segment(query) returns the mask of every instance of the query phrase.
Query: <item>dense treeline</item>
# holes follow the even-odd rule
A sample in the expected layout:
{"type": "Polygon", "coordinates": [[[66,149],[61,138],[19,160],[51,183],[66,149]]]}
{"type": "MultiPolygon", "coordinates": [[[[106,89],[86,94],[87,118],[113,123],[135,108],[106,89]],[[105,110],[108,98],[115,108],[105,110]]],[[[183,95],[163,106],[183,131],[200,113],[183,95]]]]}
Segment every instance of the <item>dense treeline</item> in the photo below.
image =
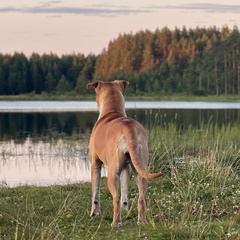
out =
{"type": "Polygon", "coordinates": [[[232,31],[226,25],[219,30],[215,27],[190,29],[176,29],[172,31],[166,27],[161,30],[157,29],[155,32],[147,31],[141,31],[136,34],[127,34],[121,35],[115,40],[109,43],[108,50],[104,52],[100,55],[96,64],[95,73],[95,78],[100,79],[107,79],[122,78],[131,79],[133,88],[132,91],[141,93],[148,92],[176,93],[207,94],[240,94],[240,34],[236,26],[232,31]]]}
{"type": "Polygon", "coordinates": [[[16,53],[13,55],[0,55],[0,95],[14,95],[26,93],[32,93],[40,94],[44,92],[49,93],[57,92],[64,93],[73,91],[84,92],[86,84],[93,79],[94,69],[96,62],[96,56],[89,54],[86,58],[83,54],[65,55],[59,57],[53,54],[47,55],[48,54],[41,55],[34,53],[28,59],[23,53],[16,53]]]}
{"type": "Polygon", "coordinates": [[[151,93],[179,93],[199,95],[203,95],[240,94],[240,34],[238,28],[230,29],[226,26],[219,29],[215,27],[190,29],[184,28],[171,30],[166,27],[162,29],[157,29],[153,32],[148,30],[139,32],[135,34],[123,34],[109,43],[108,49],[97,56],[93,55],[84,56],[83,54],[64,55],[60,57],[54,54],[47,54],[41,55],[34,53],[28,58],[23,54],[17,53],[10,55],[0,55],[0,95],[6,95],[28,93],[34,93],[39,94],[43,92],[51,93],[56,92],[64,93],[74,91],[83,95],[86,93],[85,86],[87,82],[94,80],[102,80],[125,79],[131,82],[128,92],[134,94],[151,93]]]}

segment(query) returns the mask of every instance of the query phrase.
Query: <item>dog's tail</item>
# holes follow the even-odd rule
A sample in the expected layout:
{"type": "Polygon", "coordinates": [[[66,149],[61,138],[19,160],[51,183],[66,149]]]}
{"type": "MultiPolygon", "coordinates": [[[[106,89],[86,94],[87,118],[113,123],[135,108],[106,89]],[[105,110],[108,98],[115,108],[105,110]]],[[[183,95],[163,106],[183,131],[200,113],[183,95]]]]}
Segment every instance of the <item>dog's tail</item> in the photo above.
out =
{"type": "MultiPolygon", "coordinates": [[[[132,166],[141,177],[146,179],[149,180],[157,178],[163,175],[161,172],[157,173],[148,173],[146,167],[148,166],[143,166],[142,161],[140,161],[139,156],[138,150],[137,150],[139,146],[135,146],[131,145],[133,147],[127,148],[129,149],[130,161],[132,166]]],[[[146,156],[141,156],[144,157],[148,157],[146,156]]],[[[145,154],[148,154],[148,150],[147,153],[145,154]]],[[[140,147],[141,149],[141,146],[140,147]]]]}
{"type": "Polygon", "coordinates": [[[135,166],[132,160],[132,162],[134,167],[139,175],[143,178],[149,180],[157,178],[163,175],[163,174],[159,172],[160,173],[149,173],[146,171],[140,166],[135,164],[135,166]]]}

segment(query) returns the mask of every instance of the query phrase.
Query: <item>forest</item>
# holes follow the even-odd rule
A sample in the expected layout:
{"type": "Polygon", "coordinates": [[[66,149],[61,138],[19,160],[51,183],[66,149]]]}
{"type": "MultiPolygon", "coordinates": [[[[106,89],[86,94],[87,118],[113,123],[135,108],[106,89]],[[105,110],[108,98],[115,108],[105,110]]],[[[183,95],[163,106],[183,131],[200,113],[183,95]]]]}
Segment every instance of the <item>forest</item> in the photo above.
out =
{"type": "Polygon", "coordinates": [[[59,56],[53,53],[40,55],[32,52],[31,56],[26,56],[22,53],[16,52],[13,54],[0,54],[0,95],[39,94],[45,93],[52,94],[57,93],[61,94],[74,93],[81,95],[89,94],[85,87],[88,82],[98,80],[108,81],[116,79],[122,79],[130,82],[128,93],[133,95],[170,94],[213,95],[240,95],[240,33],[236,25],[232,30],[227,25],[220,28],[214,26],[206,28],[195,27],[195,29],[179,28],[171,30],[167,27],[153,31],[146,30],[142,30],[136,33],[127,33],[121,34],[115,39],[109,42],[107,49],[105,49],[98,55],[90,54],[86,56],[80,53],[59,56]]]}

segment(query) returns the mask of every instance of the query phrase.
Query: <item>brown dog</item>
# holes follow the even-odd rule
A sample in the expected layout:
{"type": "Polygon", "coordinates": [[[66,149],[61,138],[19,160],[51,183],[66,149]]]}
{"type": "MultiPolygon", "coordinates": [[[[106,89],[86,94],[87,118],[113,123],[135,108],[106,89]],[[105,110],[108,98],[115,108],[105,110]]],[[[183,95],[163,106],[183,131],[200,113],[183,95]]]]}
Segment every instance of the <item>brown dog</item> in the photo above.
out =
{"type": "Polygon", "coordinates": [[[153,179],[161,176],[161,173],[151,174],[147,172],[148,156],[147,136],[142,125],[136,121],[126,116],[123,93],[129,84],[125,81],[116,80],[112,82],[95,82],[87,84],[88,89],[94,88],[96,93],[96,99],[100,113],[98,120],[93,128],[89,146],[90,150],[89,154],[91,162],[92,199],[92,203],[91,216],[100,215],[100,188],[101,168],[103,163],[108,166],[108,186],[113,198],[113,219],[112,226],[117,227],[121,226],[121,218],[120,203],[118,193],[119,180],[121,183],[121,204],[124,209],[128,209],[128,193],[130,177],[130,164],[137,179],[139,192],[138,207],[138,224],[146,223],[146,216],[145,212],[146,206],[147,179],[153,179]]]}

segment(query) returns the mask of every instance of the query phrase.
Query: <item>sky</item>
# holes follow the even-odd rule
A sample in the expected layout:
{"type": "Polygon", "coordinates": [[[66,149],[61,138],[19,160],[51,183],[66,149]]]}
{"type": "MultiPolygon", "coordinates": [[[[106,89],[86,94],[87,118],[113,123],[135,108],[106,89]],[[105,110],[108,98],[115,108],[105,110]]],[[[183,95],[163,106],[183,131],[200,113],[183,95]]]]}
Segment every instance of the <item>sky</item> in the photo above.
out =
{"type": "Polygon", "coordinates": [[[11,0],[0,0],[0,53],[4,54],[18,52],[22,52],[28,56],[33,53],[52,53],[60,55],[65,54],[82,53],[86,55],[91,54],[99,54],[108,47],[109,42],[117,38],[119,34],[130,33],[135,33],[142,30],[149,30],[154,31],[158,28],[161,29],[166,26],[172,30],[176,27],[181,29],[184,25],[187,28],[206,27],[215,26],[221,28],[226,24],[230,29],[237,25],[240,30],[240,0],[214,0],[210,1],[204,0],[114,0],[11,0]]]}

